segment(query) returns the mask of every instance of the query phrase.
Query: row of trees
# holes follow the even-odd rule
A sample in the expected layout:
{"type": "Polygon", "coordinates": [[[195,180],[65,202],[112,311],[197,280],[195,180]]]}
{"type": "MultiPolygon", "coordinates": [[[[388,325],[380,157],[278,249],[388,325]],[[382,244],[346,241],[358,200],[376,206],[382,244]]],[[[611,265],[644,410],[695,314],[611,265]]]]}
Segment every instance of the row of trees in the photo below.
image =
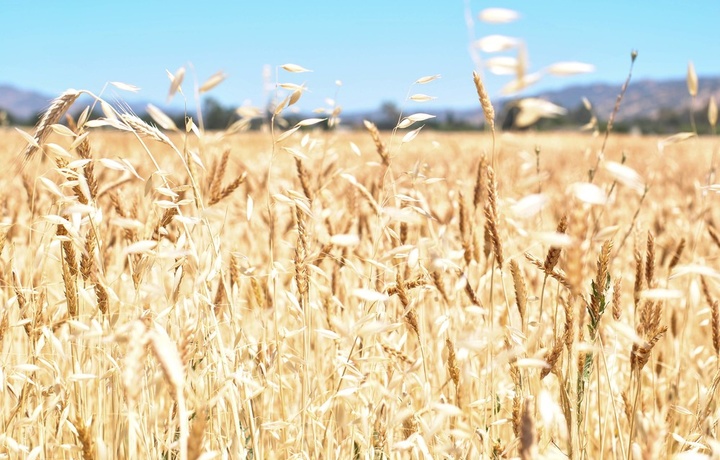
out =
{"type": "MultiPolygon", "coordinates": [[[[635,118],[630,120],[617,121],[612,128],[617,132],[640,132],[646,134],[669,134],[693,130],[687,109],[664,108],[654,117],[635,118]]],[[[211,130],[225,130],[241,118],[232,107],[224,106],[217,99],[209,98],[204,101],[202,113],[205,128],[211,130]]],[[[590,122],[592,114],[581,104],[570,110],[563,116],[541,120],[529,129],[542,131],[578,129],[590,122]]],[[[446,131],[468,131],[481,129],[480,124],[467,116],[451,110],[447,110],[434,119],[426,121],[426,129],[446,131]]],[[[390,130],[394,128],[401,116],[401,109],[394,102],[384,102],[374,114],[368,117],[382,130],[390,130]]],[[[504,104],[498,115],[498,124],[504,130],[515,130],[514,121],[517,110],[511,101],[504,104]]],[[[0,108],[0,126],[31,126],[36,124],[41,114],[27,119],[20,119],[0,108]]],[[[706,111],[700,110],[694,114],[698,134],[709,134],[714,132],[707,120],[706,111]]],[[[250,129],[258,129],[269,122],[271,115],[269,111],[263,116],[251,121],[250,129]]],[[[305,118],[301,115],[289,115],[284,117],[289,126],[305,118]]],[[[185,114],[169,114],[177,126],[183,126],[185,114]]],[[[146,114],[139,114],[145,121],[153,123],[152,119],[146,114]]],[[[601,120],[597,126],[601,131],[605,129],[605,123],[601,120]]],[[[91,117],[101,117],[102,113],[97,109],[91,117]]],[[[350,125],[350,127],[361,127],[362,123],[358,122],[350,125]]]]}
{"type": "MultiPolygon", "coordinates": [[[[655,116],[629,119],[615,122],[613,129],[617,132],[640,132],[646,134],[673,134],[679,132],[693,131],[688,110],[684,108],[663,108],[655,116]]],[[[591,121],[593,115],[580,103],[561,117],[542,119],[529,129],[542,131],[578,129],[591,121]]],[[[477,122],[465,115],[448,109],[434,119],[425,122],[426,129],[449,131],[466,131],[477,130],[482,128],[477,122]]],[[[207,99],[203,113],[206,129],[225,129],[239,119],[233,108],[223,106],[215,99],[207,99]]],[[[395,127],[402,114],[400,109],[394,102],[383,102],[377,112],[370,117],[380,130],[390,130],[395,127]]],[[[498,115],[498,124],[505,130],[515,130],[514,119],[517,112],[512,100],[504,104],[498,115]]],[[[699,110],[693,114],[698,134],[712,134],[713,130],[707,120],[706,110],[699,110]]],[[[291,126],[304,117],[296,115],[285,118],[291,126]]],[[[600,119],[597,125],[600,132],[605,129],[607,121],[600,119]]],[[[263,120],[256,120],[252,127],[257,128],[262,124],[263,120]]],[[[359,122],[356,127],[362,127],[359,122]]]]}

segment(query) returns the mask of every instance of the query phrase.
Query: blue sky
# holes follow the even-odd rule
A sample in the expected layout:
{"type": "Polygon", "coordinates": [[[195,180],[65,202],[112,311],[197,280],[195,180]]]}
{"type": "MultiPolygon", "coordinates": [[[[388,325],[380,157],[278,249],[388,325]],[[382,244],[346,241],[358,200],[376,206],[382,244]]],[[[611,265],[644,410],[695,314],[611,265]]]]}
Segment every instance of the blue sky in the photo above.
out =
{"type": "MultiPolygon", "coordinates": [[[[145,1],[127,0],[119,2],[89,1],[0,1],[0,83],[56,95],[70,87],[99,92],[108,81],[120,81],[142,87],[139,95],[118,92],[121,98],[164,101],[169,83],[165,71],[192,64],[183,86],[190,95],[194,79],[201,82],[220,69],[228,74],[228,79],[210,94],[229,105],[264,104],[262,69],[267,64],[274,70],[284,63],[296,63],[314,72],[294,75],[278,71],[279,82],[305,83],[310,90],[298,104],[306,111],[324,105],[325,98],[335,98],[347,111],[374,108],[387,99],[401,103],[413,81],[425,75],[441,74],[443,78],[416,90],[438,97],[428,107],[475,107],[476,101],[471,75],[474,65],[468,50],[470,41],[465,23],[466,0],[260,1],[145,1]],[[334,82],[343,81],[339,90],[334,82]]],[[[640,51],[633,78],[684,78],[688,61],[692,60],[699,75],[720,75],[720,36],[717,32],[720,2],[708,0],[691,1],[553,1],[521,0],[500,2],[469,1],[475,20],[475,37],[499,33],[523,39],[527,46],[531,71],[559,61],[582,61],[596,65],[595,73],[564,78],[546,77],[531,91],[597,81],[621,84],[627,73],[631,49],[640,51]],[[512,8],[520,13],[520,19],[510,24],[488,24],[477,21],[477,13],[488,7],[512,8]]],[[[512,78],[484,73],[490,96],[497,99],[501,87],[512,78]]]]}

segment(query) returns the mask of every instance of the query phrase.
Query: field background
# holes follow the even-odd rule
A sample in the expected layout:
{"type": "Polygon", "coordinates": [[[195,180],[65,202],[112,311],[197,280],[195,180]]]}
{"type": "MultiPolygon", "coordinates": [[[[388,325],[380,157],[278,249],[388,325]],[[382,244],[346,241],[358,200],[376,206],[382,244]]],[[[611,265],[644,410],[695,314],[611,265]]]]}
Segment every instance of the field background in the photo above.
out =
{"type": "Polygon", "coordinates": [[[278,143],[279,132],[165,134],[137,119],[119,118],[130,133],[83,126],[71,130],[54,125],[42,151],[21,154],[28,142],[14,130],[0,132],[0,153],[7,166],[2,178],[3,240],[1,257],[0,454],[5,458],[644,458],[715,458],[717,436],[720,333],[715,265],[720,248],[713,184],[716,138],[693,138],[659,148],[660,138],[610,135],[601,160],[602,136],[568,133],[445,134],[422,131],[414,141],[400,144],[401,134],[366,132],[332,132],[303,128],[278,143]]]}

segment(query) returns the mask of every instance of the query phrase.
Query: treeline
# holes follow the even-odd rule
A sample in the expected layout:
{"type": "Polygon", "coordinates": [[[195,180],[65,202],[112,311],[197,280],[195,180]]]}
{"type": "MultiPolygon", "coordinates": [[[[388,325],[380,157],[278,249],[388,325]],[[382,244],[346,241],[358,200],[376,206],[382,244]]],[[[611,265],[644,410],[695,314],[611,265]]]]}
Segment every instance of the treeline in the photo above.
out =
{"type": "MultiPolygon", "coordinates": [[[[613,131],[623,133],[662,134],[672,134],[680,132],[696,132],[701,135],[715,133],[708,121],[707,110],[697,110],[691,115],[688,109],[663,108],[654,117],[640,117],[615,121],[613,131]]],[[[504,130],[532,130],[536,131],[577,130],[589,124],[594,115],[581,104],[564,115],[553,118],[544,118],[529,127],[517,128],[512,121],[517,114],[513,112],[513,103],[505,103],[498,114],[496,124],[504,130]]],[[[223,105],[217,100],[208,97],[203,103],[202,114],[204,128],[210,130],[226,130],[241,119],[235,108],[223,105]]],[[[482,129],[480,117],[469,117],[466,112],[460,113],[447,109],[435,118],[424,121],[425,129],[444,131],[470,131],[482,129]]],[[[384,102],[377,111],[367,117],[382,130],[392,130],[401,118],[401,111],[394,103],[384,102]]],[[[35,126],[43,113],[24,119],[15,117],[0,108],[0,126],[35,126]]],[[[268,123],[272,115],[269,109],[249,122],[249,129],[255,130],[268,123]]],[[[302,114],[291,114],[283,113],[284,124],[290,127],[308,116],[302,114]]],[[[185,126],[185,114],[179,113],[167,114],[177,126],[185,126]]],[[[362,129],[362,119],[344,120],[341,126],[362,129]]],[[[606,129],[607,121],[599,118],[595,123],[598,130],[602,132],[606,129]]],[[[137,115],[148,123],[155,124],[151,117],[145,112],[137,115]]],[[[90,119],[104,116],[98,107],[91,114],[90,119]]],[[[328,129],[327,121],[315,126],[328,129]]]]}
{"type": "Polygon", "coordinates": [[[619,132],[623,132],[638,131],[644,134],[671,134],[681,132],[691,132],[696,131],[699,135],[708,134],[714,134],[715,132],[708,120],[708,114],[707,110],[698,110],[693,113],[695,127],[693,127],[689,110],[685,110],[661,109],[656,117],[652,118],[636,118],[632,120],[616,122],[613,129],[619,132]]]}
{"type": "MultiPolygon", "coordinates": [[[[613,131],[621,133],[660,134],[673,134],[681,132],[696,132],[700,135],[714,134],[714,131],[708,120],[707,110],[697,110],[691,115],[688,109],[680,109],[662,108],[654,117],[637,117],[630,119],[622,119],[613,123],[613,131]],[[692,121],[694,117],[694,126],[692,121]]],[[[592,116],[582,105],[573,110],[569,111],[566,115],[551,119],[541,119],[532,129],[543,131],[578,129],[590,122],[592,116]]],[[[596,123],[597,129],[601,132],[605,132],[607,125],[607,119],[599,119],[596,123]]]]}
{"type": "MultiPolygon", "coordinates": [[[[226,129],[241,118],[234,109],[223,106],[220,102],[212,98],[208,98],[203,102],[202,115],[205,128],[211,130],[219,130],[226,129]]],[[[0,108],[0,126],[23,126],[27,127],[36,125],[42,116],[44,112],[37,113],[33,116],[25,118],[19,118],[0,108]]],[[[178,126],[184,126],[186,114],[175,112],[165,114],[178,126]]],[[[99,106],[95,106],[89,116],[89,119],[95,119],[105,117],[99,106]]],[[[153,125],[157,124],[147,112],[136,113],[139,118],[153,125]]],[[[251,128],[258,128],[262,123],[262,119],[260,118],[251,122],[251,128]]],[[[78,111],[71,109],[70,113],[77,115],[78,111]]],[[[188,115],[196,119],[196,114],[193,112],[188,115]]]]}

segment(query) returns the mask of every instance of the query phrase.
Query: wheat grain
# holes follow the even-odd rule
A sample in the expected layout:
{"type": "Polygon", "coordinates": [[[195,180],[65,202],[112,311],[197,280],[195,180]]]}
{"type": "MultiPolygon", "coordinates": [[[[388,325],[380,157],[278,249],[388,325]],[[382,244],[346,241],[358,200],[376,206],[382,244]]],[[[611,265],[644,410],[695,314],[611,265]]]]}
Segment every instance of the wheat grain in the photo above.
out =
{"type": "Polygon", "coordinates": [[[485,216],[488,223],[488,227],[494,255],[499,268],[501,269],[504,263],[504,259],[501,240],[499,234],[497,186],[495,180],[494,170],[490,167],[488,169],[488,202],[485,209],[485,216]]]}
{"type": "Polygon", "coordinates": [[[389,154],[387,148],[382,140],[380,136],[380,132],[375,124],[369,121],[365,120],[364,123],[365,128],[368,130],[375,145],[376,151],[381,158],[383,164],[388,166],[390,162],[389,154]]]}
{"type": "Polygon", "coordinates": [[[36,145],[28,145],[22,154],[25,162],[32,157],[43,143],[52,130],[51,126],[59,121],[60,119],[75,102],[82,93],[73,89],[68,89],[63,93],[51,102],[50,106],[44,113],[37,125],[34,132],[33,137],[36,141],[36,145]]]}
{"type": "Polygon", "coordinates": [[[127,113],[122,113],[119,118],[128,128],[139,135],[151,138],[159,142],[170,145],[171,143],[170,139],[157,128],[150,125],[135,115],[127,113]]]}
{"type": "Polygon", "coordinates": [[[612,309],[612,314],[615,321],[619,321],[622,314],[621,295],[622,277],[616,278],[613,286],[612,309]]]}
{"type": "Polygon", "coordinates": [[[295,160],[297,171],[298,177],[302,187],[303,192],[310,202],[313,200],[314,194],[310,186],[309,179],[309,174],[307,170],[300,159],[296,157],[295,160]]]}
{"type": "MultiPolygon", "coordinates": [[[[542,267],[546,274],[551,274],[553,270],[557,264],[560,257],[561,252],[562,248],[554,246],[549,249],[549,250],[543,265],[542,267]]],[[[562,234],[566,233],[568,220],[566,215],[564,215],[558,224],[556,232],[562,234]]]]}
{"type": "Polygon", "coordinates": [[[654,286],[655,255],[655,249],[654,236],[648,231],[647,246],[647,250],[645,268],[645,278],[648,288],[653,288],[654,286]]]}
{"type": "Polygon", "coordinates": [[[713,303],[711,311],[711,318],[712,340],[713,348],[715,351],[716,355],[720,355],[720,304],[716,299],[713,303]]]}
{"type": "Polygon", "coordinates": [[[460,406],[460,371],[457,363],[457,359],[453,342],[447,337],[445,343],[448,355],[446,364],[449,375],[453,382],[455,386],[456,392],[456,397],[457,405],[460,406]]]}
{"type": "Polygon", "coordinates": [[[555,370],[559,359],[565,345],[565,342],[561,340],[556,340],[551,351],[546,359],[546,366],[541,370],[540,378],[543,379],[549,374],[555,370]]]}
{"type": "Polygon", "coordinates": [[[643,258],[642,254],[637,246],[634,251],[635,271],[634,296],[634,300],[636,309],[639,303],[641,294],[643,288],[643,272],[644,274],[643,258]]]}
{"type": "Polygon", "coordinates": [[[187,456],[188,460],[198,460],[201,456],[203,448],[203,441],[205,432],[207,415],[205,409],[200,410],[195,412],[194,416],[194,420],[187,443],[187,456]]]}
{"type": "Polygon", "coordinates": [[[473,71],[473,79],[477,93],[483,112],[487,124],[493,132],[495,129],[495,111],[487,92],[478,73],[473,71]]]}
{"type": "Polygon", "coordinates": [[[521,320],[521,325],[525,324],[527,300],[527,290],[525,280],[520,270],[519,266],[515,260],[510,260],[510,268],[514,286],[516,298],[516,303],[521,320]]]}
{"type": "Polygon", "coordinates": [[[475,210],[482,206],[486,198],[487,194],[487,160],[484,154],[482,154],[478,163],[473,198],[473,206],[475,210]]]}
{"type": "Polygon", "coordinates": [[[530,405],[530,401],[526,400],[523,406],[521,427],[520,434],[520,445],[519,452],[521,460],[528,460],[537,458],[537,451],[535,426],[530,405]]]}

